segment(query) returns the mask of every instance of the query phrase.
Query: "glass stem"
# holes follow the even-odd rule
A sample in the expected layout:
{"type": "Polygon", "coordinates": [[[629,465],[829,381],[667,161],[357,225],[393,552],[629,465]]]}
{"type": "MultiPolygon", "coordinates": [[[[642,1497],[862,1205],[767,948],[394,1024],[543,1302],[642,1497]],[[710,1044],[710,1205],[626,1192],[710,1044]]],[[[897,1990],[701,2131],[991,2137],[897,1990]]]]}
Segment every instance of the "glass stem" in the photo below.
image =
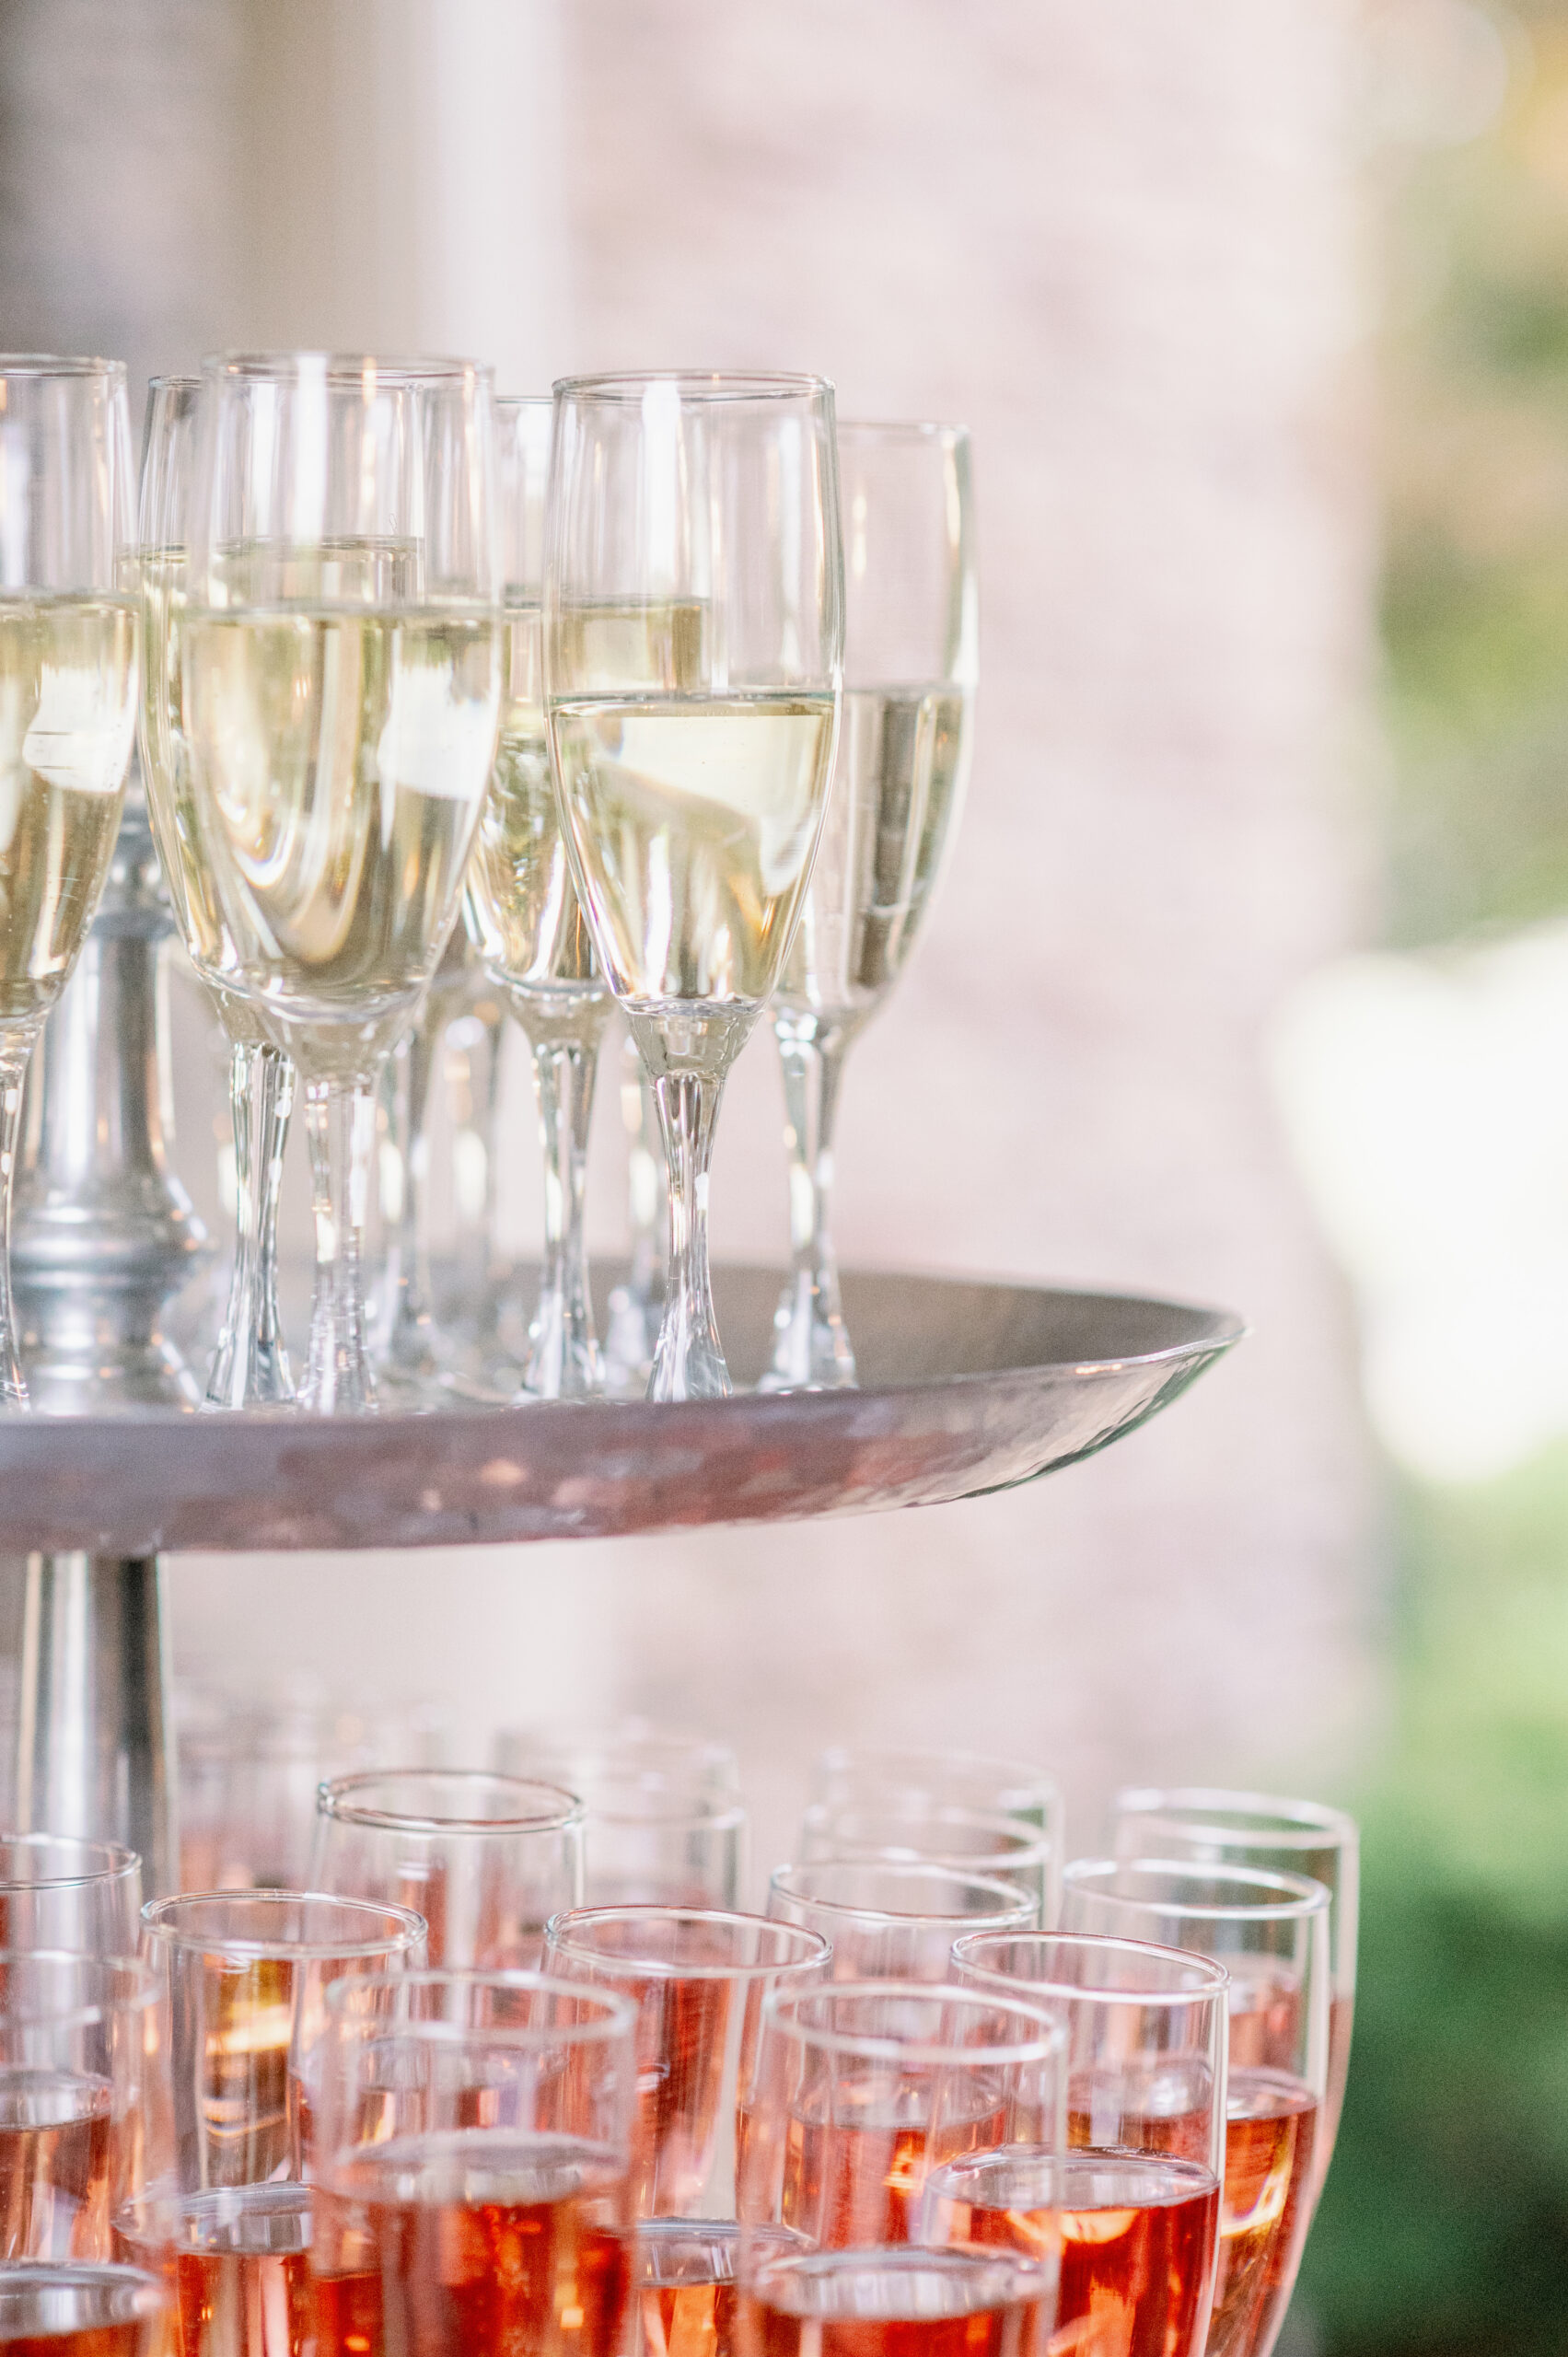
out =
{"type": "Polygon", "coordinates": [[[598,1395],[604,1387],[590,1298],[586,1237],[586,1177],[590,1122],[603,1013],[596,1009],[573,1037],[541,1028],[530,1039],[544,1162],[544,1254],[538,1306],[530,1328],[521,1390],[527,1398],[578,1399],[598,1395]]]}
{"type": "Polygon", "coordinates": [[[293,1062],[275,1048],[258,1043],[234,1042],[230,1054],[229,1085],[237,1196],[237,1232],[229,1296],[205,1394],[207,1405],[232,1408],[291,1401],[295,1392],[282,1336],[277,1299],[276,1225],[283,1162],[295,1087],[293,1062]]]}
{"type": "Polygon", "coordinates": [[[849,1040],[842,1027],[824,1027],[781,1012],[773,1017],[786,1100],[785,1142],[789,1168],[792,1272],[776,1311],[774,1351],[763,1388],[849,1387],[855,1382],[855,1363],[842,1309],[838,1275],[830,1233],[830,1213],[833,1175],[833,1137],[841,1074],[849,1040]]]}
{"type": "Polygon", "coordinates": [[[433,1340],[434,1322],[428,1236],[429,1098],[438,1038],[429,1008],[404,1043],[402,1194],[397,1230],[392,1245],[396,1269],[387,1335],[379,1355],[388,1366],[408,1375],[434,1379],[439,1373],[433,1340]]]}
{"type": "Polygon", "coordinates": [[[350,1079],[313,1077],[306,1085],[306,1117],[311,1165],[316,1259],[308,1370],[302,1402],[314,1412],[326,1414],[373,1409],[377,1402],[366,1346],[362,1282],[364,1240],[375,1129],[376,1074],[350,1079]]]}
{"type": "Polygon", "coordinates": [[[648,1393],[650,1400],[668,1401],[727,1396],[731,1387],[719,1340],[711,1291],[708,1242],[709,1170],[714,1126],[724,1086],[723,1076],[666,1071],[653,1085],[668,1175],[669,1237],[666,1306],[648,1393]]]}
{"type": "Polygon", "coordinates": [[[36,1037],[36,1028],[0,1030],[0,1408],[24,1411],[29,1404],[17,1351],[17,1333],[10,1270],[11,1230],[16,1172],[20,1144],[24,1092],[28,1067],[36,1037]]]}

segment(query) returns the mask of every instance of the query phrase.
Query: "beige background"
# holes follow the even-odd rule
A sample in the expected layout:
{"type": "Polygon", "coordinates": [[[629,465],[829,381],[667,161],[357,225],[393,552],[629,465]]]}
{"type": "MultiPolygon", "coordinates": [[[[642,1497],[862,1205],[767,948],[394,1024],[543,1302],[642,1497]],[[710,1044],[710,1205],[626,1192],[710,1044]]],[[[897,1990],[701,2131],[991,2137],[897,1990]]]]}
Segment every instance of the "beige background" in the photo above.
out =
{"type": "MultiPolygon", "coordinates": [[[[975,431],[984,618],[980,748],[964,833],[921,958],[849,1070],[837,1228],[846,1260],[1168,1289],[1243,1307],[1255,1338],[1165,1421],[1103,1458],[1020,1494],[895,1519],[479,1554],[180,1562],[172,1574],[179,1643],[260,1679],[304,1659],[351,1689],[450,1692],[469,1755],[505,1719],[635,1706],[734,1737],[761,1805],[760,1862],[788,1842],[794,1762],[846,1732],[1005,1746],[1061,1763],[1086,1841],[1106,1789],[1125,1773],[1343,1780],[1379,1706],[1369,1643],[1377,1595],[1342,1311],[1295,1190],[1264,1082],[1265,1029],[1283,991],[1354,930],[1354,773],[1368,613],[1369,496],[1359,451],[1356,218],[1343,114],[1352,28],[1337,0],[2,0],[0,306],[6,342],[120,348],[144,374],[220,341],[462,345],[492,354],[515,389],[583,365],[678,363],[812,366],[838,381],[842,413],[959,416],[975,431]]],[[[771,1045],[759,1037],[736,1074],[714,1178],[720,1249],[778,1253],[784,1217],[771,1045]]],[[[210,1103],[184,1058],[185,1162],[209,1201],[210,1103]]],[[[620,1185],[608,1120],[594,1199],[601,1240],[614,1235],[620,1185]]],[[[507,1152],[519,1203],[538,1183],[517,1116],[507,1152]]]]}

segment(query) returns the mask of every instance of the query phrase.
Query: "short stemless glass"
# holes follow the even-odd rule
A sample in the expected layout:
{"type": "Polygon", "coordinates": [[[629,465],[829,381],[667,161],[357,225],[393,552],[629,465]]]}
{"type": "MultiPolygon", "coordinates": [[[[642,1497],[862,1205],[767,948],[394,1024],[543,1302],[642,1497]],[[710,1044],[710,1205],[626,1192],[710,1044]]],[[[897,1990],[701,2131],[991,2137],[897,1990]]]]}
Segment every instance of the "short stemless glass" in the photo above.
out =
{"type": "Polygon", "coordinates": [[[1326,2088],[1329,2017],[1329,1898],[1324,1887],[1310,1879],[1244,1868],[1142,1859],[1075,1861],[1065,1871],[1063,1929],[1150,1941],[1214,1958],[1229,1974],[1225,2160],[1217,2277],[1207,2357],[1268,2357],[1283,2321],[1315,2201],[1314,2146],[1326,2088]]]}
{"type": "Polygon", "coordinates": [[[107,2259],[111,2256],[110,2222],[116,2207],[138,2190],[147,2160],[149,2113],[158,2092],[147,2083],[156,2051],[156,1986],[151,1973],[134,1958],[92,1958],[51,1952],[0,1953],[0,2259],[107,2259]]]}
{"type": "Polygon", "coordinates": [[[156,2276],[122,2265],[7,2265],[0,2270],[0,2347],[11,2357],[161,2357],[169,2348],[175,2328],[167,2287],[156,2276]]]}
{"type": "Polygon", "coordinates": [[[844,695],[830,812],[801,918],[771,1010],[784,1082],[793,1270],[775,1313],[775,1348],[762,1388],[841,1387],[856,1379],[829,1228],[836,1107],[843,1058],[863,1027],[881,1007],[905,968],[937,888],[966,793],[978,659],[978,596],[974,571],[969,435],[953,425],[841,423],[837,430],[845,558],[844,695]]]}
{"type": "Polygon", "coordinates": [[[0,1410],[27,1408],[10,1290],[9,1230],[26,1072],[37,1037],[74,969],[97,908],[115,845],[135,726],[138,644],[134,587],[134,494],[124,364],[113,361],[0,354],[0,772],[8,814],[0,855],[0,1410]]]}
{"type": "Polygon", "coordinates": [[[546,540],[545,684],[552,761],[575,886],[598,959],[654,1083],[670,1183],[670,1256],[666,1311],[648,1394],[657,1401],[721,1396],[730,1387],[712,1305],[707,1250],[708,1167],[724,1078],[779,978],[798,916],[826,809],[839,703],[842,643],[842,584],[832,389],[819,377],[671,374],[584,377],[557,385],[546,540]]]}
{"type": "Polygon", "coordinates": [[[968,1931],[1025,1931],[1039,1928],[1039,1897],[1024,1887],[930,1864],[837,1861],[781,1866],[771,1875],[768,1916],[819,1932],[831,1945],[833,1977],[844,1980],[890,1980],[942,1982],[949,1978],[952,1941],[968,1931]]]}
{"type": "Polygon", "coordinates": [[[545,511],[553,408],[549,400],[503,399],[495,402],[499,518],[505,600],[505,679],[500,736],[467,884],[466,920],[490,978],[502,991],[530,1047],[545,1166],[545,1226],[539,1300],[529,1330],[520,1393],[523,1398],[587,1398],[602,1392],[603,1378],[589,1294],[585,1217],[587,1149],[598,1049],[612,1004],[572,883],[552,776],[544,713],[542,618],[545,511]]]}
{"type": "Polygon", "coordinates": [[[922,2247],[916,2240],[927,2180],[964,2155],[1011,2144],[1058,2153],[1063,2142],[1063,2031],[1043,2010],[1008,1996],[923,1984],[879,1982],[775,1992],[764,2003],[755,2096],[739,2175],[738,2205],[742,2229],[736,2345],[744,2357],[798,2357],[841,2346],[875,2351],[950,2348],[972,2357],[1044,2357],[1057,2303],[1055,2259],[1001,2249],[922,2247]]]}
{"type": "Polygon", "coordinates": [[[473,2351],[521,2351],[617,2357],[625,2316],[631,2245],[630,2160],[635,2072],[633,2010],[621,1997],[522,1974],[425,1974],[335,1993],[323,2052],[319,2147],[311,2257],[318,2357],[470,2357],[473,2351]]]}
{"type": "Polygon", "coordinates": [[[1063,2022],[1067,2039],[1067,2151],[1062,2155],[1020,2147],[966,2156],[927,2180],[923,2230],[930,2239],[1061,2253],[1057,2329],[1092,2346],[1096,2357],[1138,2357],[1151,2349],[1167,2357],[1202,2357],[1211,2319],[1226,2131],[1227,1975],[1213,1961],[1145,1944],[1086,1935],[983,1933],[955,1943],[954,1973],[959,1982],[1027,1997],[1063,2022]]]}
{"type": "Polygon", "coordinates": [[[189,772],[181,694],[182,624],[188,602],[187,550],[201,378],[168,376],[150,380],[139,505],[142,664],[140,742],[149,818],[185,951],[208,991],[230,1047],[229,1092],[235,1168],[237,1233],[229,1294],[205,1395],[210,1408],[288,1404],[295,1392],[277,1301],[277,1221],[283,1164],[295,1087],[294,1064],[266,1036],[256,1010],[223,981],[224,968],[233,964],[189,772]]]}
{"type": "Polygon", "coordinates": [[[135,1852],[117,1845],[41,1833],[0,1837],[0,1949],[13,1952],[38,1949],[66,1951],[84,1956],[122,1956],[136,1953],[142,1901],[141,1859],[135,1852]]]}
{"type": "Polygon", "coordinates": [[[499,709],[500,657],[488,372],[470,362],[291,354],[223,356],[206,364],[190,536],[180,687],[190,773],[213,889],[231,954],[222,981],[249,1002],[270,1039],[292,1056],[304,1085],[314,1194],[317,1272],[304,1406],[319,1413],[373,1409],[377,1397],[366,1341],[362,1266],[378,1076],[388,1054],[414,1018],[458,918],[462,879],[490,768],[499,709]]]}
{"type": "Polygon", "coordinates": [[[1321,1883],[1330,1894],[1330,1981],[1328,2084],[1315,2165],[1319,2189],[1332,2155],[1346,2084],[1353,2013],[1358,1925],[1359,1831],[1355,1819],[1345,1812],[1314,1802],[1221,1788],[1127,1788],[1113,1803],[1113,1845],[1118,1854],[1185,1858],[1213,1864],[1238,1864],[1304,1875],[1321,1883]]]}
{"type": "Polygon", "coordinates": [[[320,1786],[312,1878],[319,1887],[414,1908],[428,1924],[428,1956],[433,1968],[488,1971],[536,1968],[550,1917],[581,1902],[583,1892],[583,1808],[574,1794],[553,1784],[461,1770],[375,1771],[336,1779],[320,1786]]]}

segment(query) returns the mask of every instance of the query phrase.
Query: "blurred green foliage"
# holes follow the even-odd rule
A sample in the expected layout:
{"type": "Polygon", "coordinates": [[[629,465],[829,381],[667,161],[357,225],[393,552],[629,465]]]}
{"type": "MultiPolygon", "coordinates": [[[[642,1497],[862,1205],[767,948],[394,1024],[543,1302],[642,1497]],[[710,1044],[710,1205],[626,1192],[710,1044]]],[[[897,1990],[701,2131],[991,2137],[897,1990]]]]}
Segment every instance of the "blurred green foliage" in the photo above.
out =
{"type": "MultiPolygon", "coordinates": [[[[1568,2347],[1568,1444],[1505,1480],[1463,1489],[1400,1492],[1397,1725],[1379,1788],[1363,1799],[1365,1892],[1355,2042],[1341,2142],[1303,2267],[1302,2299],[1332,2357],[1454,2357],[1568,2347]]],[[[1388,302],[1380,405],[1387,504],[1384,628],[1388,784],[1387,932],[1400,945],[1440,943],[1480,924],[1511,925],[1568,911],[1568,0],[1502,12],[1516,66],[1502,119],[1469,144],[1383,160],[1388,302]]]]}

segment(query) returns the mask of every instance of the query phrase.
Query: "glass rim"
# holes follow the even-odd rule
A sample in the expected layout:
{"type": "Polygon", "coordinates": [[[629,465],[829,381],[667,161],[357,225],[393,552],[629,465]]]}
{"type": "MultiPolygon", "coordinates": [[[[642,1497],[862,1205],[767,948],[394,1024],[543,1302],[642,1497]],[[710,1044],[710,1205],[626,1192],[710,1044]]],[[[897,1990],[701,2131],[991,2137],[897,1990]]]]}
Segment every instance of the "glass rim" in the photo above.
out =
{"type": "Polygon", "coordinates": [[[181,1893],[145,1902],[141,1913],[144,1936],[187,1953],[229,1956],[246,1962],[264,1960],[318,1961],[398,1955],[428,1937],[428,1922],[415,1910],[383,1902],[322,1891],[253,1889],[181,1893]],[[244,1933],[203,1934],[177,1921],[177,1911],[220,1906],[231,1907],[237,1903],[263,1912],[267,1907],[331,1907],[399,1927],[390,1936],[336,1939],[293,1939],[244,1933]]]}
{"type": "Polygon", "coordinates": [[[26,2000],[19,2003],[8,1996],[0,2017],[0,2036],[11,2025],[72,2027],[102,2025],[120,2012],[145,2012],[159,1996],[157,1979],[146,1960],[133,1955],[97,1956],[58,1949],[0,1949],[0,1969],[17,1964],[68,1965],[78,1972],[112,1974],[126,1984],[83,2001],[34,2004],[26,2000]]]}
{"type": "Polygon", "coordinates": [[[409,389],[422,383],[459,385],[472,382],[493,385],[493,364],[460,355],[358,353],[324,348],[303,347],[269,351],[248,348],[226,349],[203,354],[201,381],[283,382],[304,374],[349,388],[369,377],[394,389],[409,389]]]}
{"type": "Polygon", "coordinates": [[[599,2007],[600,2020],[548,2026],[526,2024],[464,2024],[444,2019],[375,2014],[366,2025],[380,2034],[425,2038],[436,2043],[450,2043],[461,2037],[480,2037],[496,2043],[527,2047],[558,2042],[602,2043],[633,2032],[637,2019],[635,2006],[618,1991],[598,1989],[525,1968],[496,1970],[423,1968],[401,1973],[341,1977],[324,1991],[328,2014],[341,2020],[354,2001],[373,1992],[407,1992],[418,1989],[484,1989],[538,1993],[599,2007]]]}
{"type": "Polygon", "coordinates": [[[994,2068],[998,2062],[1026,2063],[1064,2059],[1067,2042],[1065,2026],[1046,2009],[1023,1999],[955,1983],[891,1980],[859,1980],[769,1991],[762,2003],[762,2034],[771,2030],[824,2052],[938,2068],[958,2065],[994,2068]],[[796,2009],[811,2003],[854,2003],[872,1999],[901,2003],[911,2001],[998,2010],[1028,2025],[1032,2034],[1011,2044],[997,2042],[976,2046],[812,2026],[794,2018],[796,2009]]]}
{"type": "Polygon", "coordinates": [[[93,2325],[78,2324],[65,2328],[65,2332],[104,2328],[104,2325],[141,2320],[174,2308],[173,2292],[163,2278],[149,2270],[115,2260],[45,2259],[23,2258],[6,2261],[0,2270],[0,2295],[47,2291],[112,2292],[122,2289],[137,2295],[139,2304],[129,2316],[114,2316],[93,2325]],[[151,2293],[157,2305],[147,2305],[145,2294],[151,2293]]]}
{"type": "Polygon", "coordinates": [[[749,1980],[783,1973],[794,1975],[814,1969],[829,1961],[832,1949],[824,1936],[809,1928],[743,1910],[694,1908],[627,1902],[560,1910],[545,1926],[546,1949],[596,1964],[617,1965],[640,1977],[652,1979],[717,1980],[749,1980]],[[563,1928],[629,1920],[649,1923],[690,1922],[705,1925],[741,1926],[810,1945],[807,1954],[766,1962],[727,1964],[691,1962],[598,1948],[585,1941],[579,1945],[563,1928]]]}
{"type": "Polygon", "coordinates": [[[1224,1999],[1232,1977],[1219,1961],[1191,1951],[1118,1934],[1043,1931],[1035,1933],[983,1932],[960,1935],[953,1944],[953,1961],[978,1980],[1002,1987],[1038,1989],[1053,2000],[1107,2004],[1136,2004],[1141,2007],[1186,2005],[1224,1999]],[[1190,1977],[1189,1987],[1147,1988],[1060,1981],[1047,1979],[1030,1980],[992,1968],[960,1951],[985,1942],[1009,1942],[1031,1939],[1141,1958],[1156,1958],[1190,1977]]]}
{"type": "Polygon", "coordinates": [[[91,355],[62,355],[35,352],[0,353],[0,377],[15,377],[40,380],[53,377],[126,381],[128,365],[121,360],[91,355]]]}
{"type": "Polygon", "coordinates": [[[1140,1873],[1183,1876],[1211,1882],[1226,1879],[1279,1893],[1277,1898],[1228,1903],[1148,1897],[1109,1889],[1094,1894],[1154,1913],[1186,1917],[1204,1922],[1285,1922],[1330,1912],[1332,1893],[1316,1878],[1224,1863],[1156,1857],[1081,1859],[1068,1863],[1063,1878],[1065,1887],[1086,1887],[1094,1875],[1140,1873]]]}
{"type": "Polygon", "coordinates": [[[565,1830],[584,1824],[585,1811],[581,1798],[567,1788],[548,1780],[517,1778],[498,1771],[432,1768],[424,1769],[358,1771],[342,1777],[321,1780],[317,1790],[317,1814],[324,1818],[372,1829],[441,1835],[504,1837],[532,1831],[565,1830]],[[356,1803],[354,1795],[363,1788],[391,1783],[401,1779],[425,1781],[433,1784],[479,1782],[513,1787],[516,1792],[548,1794],[565,1806],[534,1813],[517,1812],[505,1817],[445,1817],[380,1808],[356,1803]]]}
{"type": "Polygon", "coordinates": [[[555,403],[582,402],[629,403],[655,386],[671,386],[680,399],[744,401],[812,401],[834,396],[833,383],[824,376],[802,372],[733,371],[673,368],[641,371],[608,371],[560,378],[552,387],[555,403]]]}
{"type": "MultiPolygon", "coordinates": [[[[976,1829],[999,1838],[995,1852],[972,1853],[977,1873],[984,1879],[1000,1859],[1015,1859],[1019,1863],[1048,1859],[1056,1845],[1050,1829],[1019,1818],[964,1808],[956,1804],[937,1803],[923,1814],[902,1812],[891,1804],[885,1809],[856,1803],[816,1800],[808,1804],[803,1817],[804,1829],[832,1835],[841,1817],[863,1815],[891,1829],[900,1822],[929,1829],[933,1840],[938,1838],[945,1823],[965,1829],[976,1829]]],[[[913,1853],[907,1862],[889,1856],[886,1863],[933,1864],[952,1871],[955,1853],[923,1852],[913,1853]]],[[[842,1838],[848,1843],[857,1846],[857,1836],[845,1832],[842,1838]]],[[[877,1854],[885,1855],[889,1845],[881,1845],[877,1854]]],[[[966,1867],[960,1863],[957,1869],[962,1875],[966,1867]]],[[[994,1877],[1006,1880],[1005,1873],[994,1877]]]]}
{"type": "Polygon", "coordinates": [[[494,406],[498,411],[519,412],[528,410],[552,411],[553,401],[552,392],[540,393],[498,393],[494,396],[494,406]]]}
{"type": "Polygon", "coordinates": [[[129,1879],[133,1872],[139,1873],[142,1863],[140,1854],[125,1846],[80,1837],[41,1832],[0,1834],[0,1892],[86,1888],[97,1884],[110,1884],[129,1879]],[[36,1845],[96,1853],[105,1864],[75,1873],[48,1875],[26,1880],[11,1879],[4,1871],[6,1852],[36,1845]]]}
{"type": "Polygon", "coordinates": [[[819,1774],[849,1773],[858,1767],[874,1771],[879,1765],[900,1761],[917,1761],[962,1772],[1003,1771],[1002,1781],[1028,1784],[1059,1803],[1063,1793],[1059,1778],[1038,1764],[1005,1756],[965,1750],[929,1749],[914,1744],[860,1747],[840,1744],[828,1746],[818,1757],[814,1766],[819,1774]]]}
{"type": "MultiPolygon", "coordinates": [[[[838,1916],[860,1918],[863,1922],[936,1927],[966,1919],[939,1910],[905,1912],[851,1900],[817,1896],[792,1888],[784,1877],[871,1869],[891,1876],[929,1883],[938,1879],[994,1896],[1009,1921],[1016,1910],[1023,1909],[1027,1925],[1031,1923],[1039,1899],[1023,1887],[997,1877],[962,1872],[937,1862],[872,1860],[791,1861],[772,1870],[769,1888],[802,1906],[819,1907],[838,1916]]],[[[993,1920],[989,1917],[973,1918],[977,1929],[993,1920]]]]}
{"type": "Polygon", "coordinates": [[[1359,1844],[1359,1827],[1353,1816],[1329,1804],[1226,1788],[1194,1786],[1169,1787],[1132,1786],[1119,1790],[1112,1804],[1113,1816],[1169,1824],[1186,1832],[1202,1833],[1218,1843],[1304,1850],[1359,1844]],[[1210,1808],[1251,1816],[1267,1821],[1249,1826],[1229,1825],[1196,1813],[1210,1808]]]}

